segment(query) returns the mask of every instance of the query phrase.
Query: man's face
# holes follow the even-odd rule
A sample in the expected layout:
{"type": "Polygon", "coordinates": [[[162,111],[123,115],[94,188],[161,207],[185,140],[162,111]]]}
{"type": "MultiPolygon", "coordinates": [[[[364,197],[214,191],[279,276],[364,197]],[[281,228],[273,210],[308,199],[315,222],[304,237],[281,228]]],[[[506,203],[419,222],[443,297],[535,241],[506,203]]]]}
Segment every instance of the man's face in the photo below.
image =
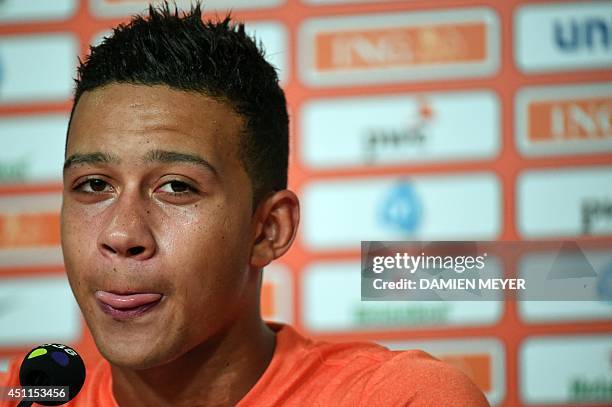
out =
{"type": "Polygon", "coordinates": [[[66,155],[70,165],[65,169],[62,214],[62,245],[69,282],[101,353],[114,364],[138,368],[153,367],[170,361],[207,339],[228,324],[252,292],[252,276],[249,272],[252,226],[252,194],[250,180],[238,158],[238,142],[244,121],[228,105],[199,94],[172,90],[166,87],[113,84],[84,94],[79,101],[71,123],[66,155]],[[131,309],[125,307],[139,304],[138,300],[149,304],[131,309]],[[120,310],[109,308],[109,303],[116,305],[120,310]]]}

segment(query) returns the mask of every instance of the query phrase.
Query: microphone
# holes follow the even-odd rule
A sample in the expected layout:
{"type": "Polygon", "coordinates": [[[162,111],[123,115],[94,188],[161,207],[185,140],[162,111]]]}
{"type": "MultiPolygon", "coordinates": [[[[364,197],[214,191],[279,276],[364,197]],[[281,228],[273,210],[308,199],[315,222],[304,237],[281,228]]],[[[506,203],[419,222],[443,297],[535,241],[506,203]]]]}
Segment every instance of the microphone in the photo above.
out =
{"type": "MultiPolygon", "coordinates": [[[[19,376],[21,386],[52,386],[57,387],[64,386],[68,386],[68,393],[67,400],[62,401],[55,400],[49,401],[36,400],[36,403],[45,406],[58,406],[66,403],[75,397],[81,389],[84,383],[86,374],[84,363],[79,355],[71,348],[65,345],[59,344],[44,344],[33,349],[28,353],[21,364],[19,376]]],[[[27,396],[19,403],[17,407],[30,407],[34,401],[26,400],[27,396]]]]}

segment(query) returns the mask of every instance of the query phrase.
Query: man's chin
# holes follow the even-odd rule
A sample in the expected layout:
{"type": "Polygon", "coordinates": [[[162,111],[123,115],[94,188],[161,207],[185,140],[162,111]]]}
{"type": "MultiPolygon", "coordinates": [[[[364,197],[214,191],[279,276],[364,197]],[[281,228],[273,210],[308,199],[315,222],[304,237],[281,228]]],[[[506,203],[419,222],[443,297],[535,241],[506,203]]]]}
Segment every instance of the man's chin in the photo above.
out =
{"type": "Polygon", "coordinates": [[[124,368],[135,369],[146,369],[155,367],[167,363],[170,358],[164,355],[163,348],[157,341],[143,339],[130,338],[118,335],[97,335],[92,332],[92,336],[101,355],[113,365],[124,368]]]}
{"type": "Polygon", "coordinates": [[[98,346],[101,355],[112,365],[117,367],[135,370],[140,370],[153,368],[162,365],[166,362],[163,357],[153,349],[144,350],[142,349],[137,350],[135,349],[118,349],[114,348],[108,349],[98,346]]]}

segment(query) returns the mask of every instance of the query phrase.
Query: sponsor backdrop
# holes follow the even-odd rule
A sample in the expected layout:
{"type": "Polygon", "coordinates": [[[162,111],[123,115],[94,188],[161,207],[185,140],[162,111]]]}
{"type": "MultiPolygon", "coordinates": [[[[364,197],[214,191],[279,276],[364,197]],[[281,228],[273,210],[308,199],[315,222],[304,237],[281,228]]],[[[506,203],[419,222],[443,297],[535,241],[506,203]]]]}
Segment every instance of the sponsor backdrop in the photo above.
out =
{"type": "MultiPolygon", "coordinates": [[[[269,59],[278,69],[288,96],[292,121],[291,187],[300,194],[304,208],[300,236],[290,254],[265,271],[261,308],[268,319],[292,323],[305,334],[330,340],[356,339],[377,341],[395,349],[422,348],[466,371],[495,406],[612,404],[612,249],[602,251],[598,268],[601,302],[360,302],[360,240],[497,240],[564,239],[612,243],[612,2],[454,0],[428,1],[307,0],[207,1],[209,16],[230,8],[265,45],[269,59]]],[[[59,216],[63,146],[77,57],[108,33],[110,27],[145,9],[145,0],[0,0],[0,370],[9,357],[42,342],[61,341],[82,350],[88,363],[98,356],[64,277],[59,240],[59,216]]],[[[527,264],[547,253],[536,254],[516,264],[527,264]]]]}

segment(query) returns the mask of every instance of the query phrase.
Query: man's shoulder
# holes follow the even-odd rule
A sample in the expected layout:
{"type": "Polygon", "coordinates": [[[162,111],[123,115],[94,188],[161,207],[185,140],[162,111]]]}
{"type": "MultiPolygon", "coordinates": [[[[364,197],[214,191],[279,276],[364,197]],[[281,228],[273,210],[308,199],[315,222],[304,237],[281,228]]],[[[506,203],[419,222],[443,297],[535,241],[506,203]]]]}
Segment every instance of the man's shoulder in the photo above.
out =
{"type": "Polygon", "coordinates": [[[360,389],[359,402],[364,405],[395,405],[410,402],[409,406],[443,406],[447,405],[462,406],[489,406],[483,394],[463,372],[423,351],[419,350],[392,351],[378,345],[353,343],[335,345],[340,347],[341,352],[330,352],[330,359],[324,359],[323,364],[342,365],[334,375],[340,385],[337,390],[360,389]]]}
{"type": "Polygon", "coordinates": [[[308,387],[308,383],[318,389],[320,400],[341,401],[338,405],[384,405],[437,406],[453,405],[460,406],[489,406],[483,394],[463,372],[421,350],[392,351],[380,345],[367,342],[325,342],[301,338],[300,343],[303,369],[293,370],[306,372],[303,382],[308,387]]]}
{"type": "Polygon", "coordinates": [[[373,405],[387,405],[406,400],[411,400],[410,406],[444,406],[448,405],[459,406],[485,406],[489,405],[481,390],[475,385],[469,377],[458,369],[420,350],[408,350],[404,351],[389,351],[394,355],[379,366],[364,385],[371,389],[369,400],[373,405]]]}

